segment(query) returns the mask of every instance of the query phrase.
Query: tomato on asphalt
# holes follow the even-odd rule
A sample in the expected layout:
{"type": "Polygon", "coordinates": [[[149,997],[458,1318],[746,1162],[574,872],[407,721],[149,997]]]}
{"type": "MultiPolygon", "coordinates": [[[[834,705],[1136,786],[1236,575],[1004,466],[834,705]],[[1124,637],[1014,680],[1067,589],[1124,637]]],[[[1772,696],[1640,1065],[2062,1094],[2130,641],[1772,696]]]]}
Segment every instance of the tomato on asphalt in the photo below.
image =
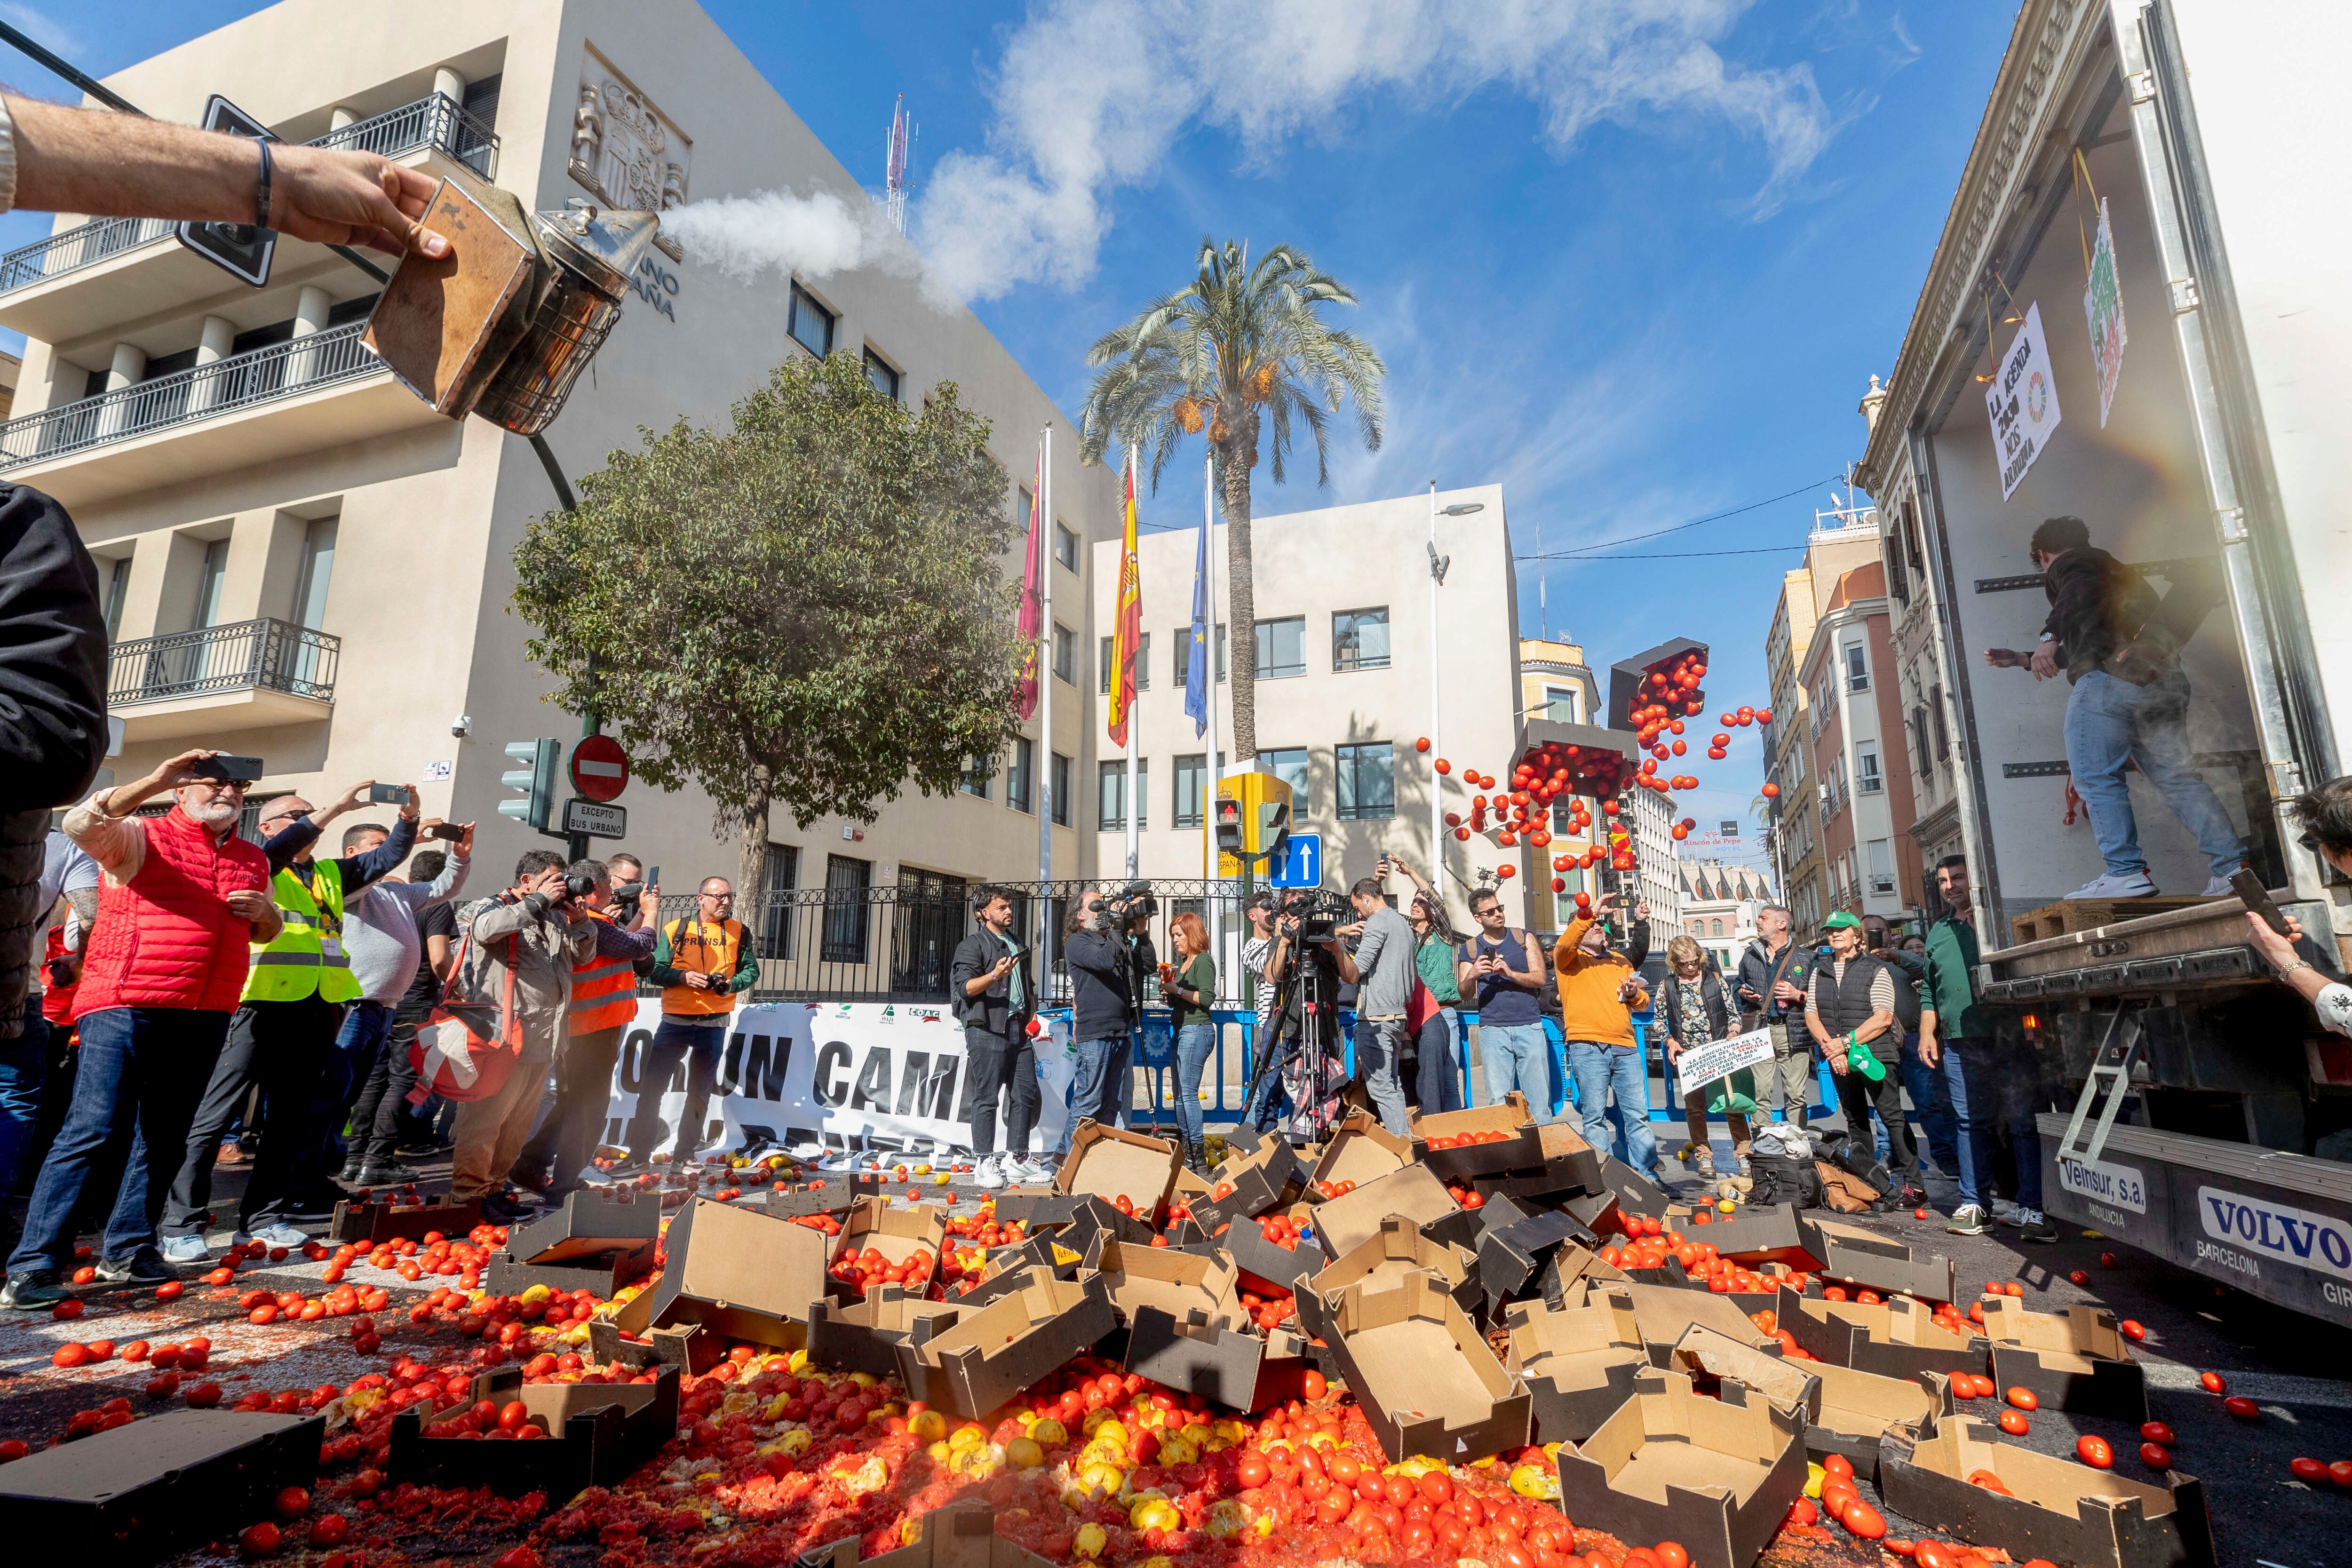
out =
{"type": "Polygon", "coordinates": [[[2321,1461],[2308,1457],[2297,1457],[2291,1459],[2289,1467],[2291,1472],[2297,1479],[2309,1483],[2316,1483],[2327,1478],[2327,1466],[2321,1461]]]}
{"type": "Polygon", "coordinates": [[[2244,1421],[2253,1421],[2259,1419],[2260,1408],[2252,1399],[2241,1395],[2232,1395],[2223,1399],[2224,1409],[2232,1416],[2244,1421]]]}
{"type": "Polygon", "coordinates": [[[2111,1469],[2115,1461],[2113,1448],[2106,1439],[2094,1436],[2084,1436],[2077,1438],[2075,1448],[2078,1458],[2085,1465],[2101,1469],[2111,1469]]]}
{"type": "Polygon", "coordinates": [[[2145,1441],[2170,1447],[2177,1445],[2177,1438],[2171,1427],[2166,1423],[2152,1420],[2141,1425],[2139,1434],[2145,1441]]]}
{"type": "Polygon", "coordinates": [[[2208,1371],[2200,1373],[2200,1385],[2207,1392],[2218,1394],[2227,1394],[2227,1381],[2219,1373],[2208,1371]]]}
{"type": "Polygon", "coordinates": [[[2147,1441],[2142,1445],[2139,1450],[2139,1456],[2143,1464],[2152,1469],[2168,1470],[2171,1468],[2172,1457],[2169,1451],[2160,1445],[2147,1441]]]}

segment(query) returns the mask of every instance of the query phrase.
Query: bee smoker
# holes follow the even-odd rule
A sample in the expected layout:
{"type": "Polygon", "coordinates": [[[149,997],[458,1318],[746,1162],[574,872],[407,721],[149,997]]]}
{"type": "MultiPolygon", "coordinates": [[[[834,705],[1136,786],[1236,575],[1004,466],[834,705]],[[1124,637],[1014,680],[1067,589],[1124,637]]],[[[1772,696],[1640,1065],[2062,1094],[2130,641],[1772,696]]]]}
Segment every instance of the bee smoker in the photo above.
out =
{"type": "Polygon", "coordinates": [[[452,253],[442,258],[405,255],[372,310],[363,341],[411,390],[437,411],[457,419],[470,411],[520,436],[536,436],[556,416],[579,376],[617,321],[633,272],[659,228],[657,214],[610,210],[576,198],[559,210],[530,214],[513,195],[465,174],[445,177],[422,222],[449,240],[452,253]]]}

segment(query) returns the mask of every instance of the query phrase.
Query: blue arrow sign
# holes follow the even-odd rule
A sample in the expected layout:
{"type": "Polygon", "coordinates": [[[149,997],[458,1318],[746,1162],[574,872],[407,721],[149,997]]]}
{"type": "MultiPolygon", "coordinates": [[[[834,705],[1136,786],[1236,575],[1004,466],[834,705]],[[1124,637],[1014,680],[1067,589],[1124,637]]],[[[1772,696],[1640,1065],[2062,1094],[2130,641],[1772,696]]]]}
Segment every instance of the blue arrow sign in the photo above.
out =
{"type": "Polygon", "coordinates": [[[1321,839],[1319,834],[1293,834],[1285,840],[1285,858],[1271,868],[1269,879],[1271,886],[1280,888],[1311,888],[1319,886],[1321,879],[1321,839]]]}

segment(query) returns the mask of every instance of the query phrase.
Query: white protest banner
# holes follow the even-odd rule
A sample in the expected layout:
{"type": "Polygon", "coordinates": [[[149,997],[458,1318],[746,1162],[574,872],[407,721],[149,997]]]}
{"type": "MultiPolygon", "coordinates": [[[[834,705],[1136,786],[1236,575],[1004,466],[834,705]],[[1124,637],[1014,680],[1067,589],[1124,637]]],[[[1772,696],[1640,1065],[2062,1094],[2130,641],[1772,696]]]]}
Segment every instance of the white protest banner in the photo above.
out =
{"type": "Polygon", "coordinates": [[[1727,1038],[1685,1048],[1675,1065],[1684,1096],[1737,1072],[1771,1060],[1775,1050],[1770,1029],[1761,1028],[1727,1038]]]}
{"type": "Polygon", "coordinates": [[[2009,499],[2060,424],[2061,414],[2037,303],[2028,308],[2024,322],[2000,363],[1985,395],[2005,500],[2009,499]]]}
{"type": "MultiPolygon", "coordinates": [[[[724,1150],[814,1143],[832,1149],[864,1146],[931,1158],[969,1152],[970,1077],[963,1030],[944,1005],[791,1003],[740,1006],[728,1019],[717,1061],[680,1061],[657,1086],[659,1130],[648,1151],[670,1151],[686,1105],[689,1067],[710,1086],[700,1142],[724,1150]]],[[[639,1102],[660,1012],[658,998],[645,998],[619,1053],[601,1142],[625,1147],[639,1102]]],[[[1076,1068],[1066,1019],[1051,1019],[1034,1041],[1040,1102],[1031,1150],[1054,1149],[1067,1121],[1064,1097],[1076,1068]]]]}
{"type": "Polygon", "coordinates": [[[2127,340],[2107,203],[2101,197],[2096,242],[2090,258],[2084,303],[2094,356],[2099,377],[2101,428],[2106,426],[2127,340]]]}

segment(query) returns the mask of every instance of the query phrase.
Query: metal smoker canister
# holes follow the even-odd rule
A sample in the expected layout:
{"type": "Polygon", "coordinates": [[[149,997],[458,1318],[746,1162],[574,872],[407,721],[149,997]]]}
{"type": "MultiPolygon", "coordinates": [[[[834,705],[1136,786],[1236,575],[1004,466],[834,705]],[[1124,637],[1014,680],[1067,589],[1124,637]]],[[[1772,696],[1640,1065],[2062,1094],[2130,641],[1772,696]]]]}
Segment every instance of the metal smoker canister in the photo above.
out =
{"type": "Polygon", "coordinates": [[[612,211],[575,199],[562,210],[534,214],[537,236],[552,274],[524,333],[493,375],[473,410],[496,424],[526,437],[539,433],[558,415],[577,379],[617,321],[632,274],[658,229],[658,216],[646,211],[612,211]]]}

